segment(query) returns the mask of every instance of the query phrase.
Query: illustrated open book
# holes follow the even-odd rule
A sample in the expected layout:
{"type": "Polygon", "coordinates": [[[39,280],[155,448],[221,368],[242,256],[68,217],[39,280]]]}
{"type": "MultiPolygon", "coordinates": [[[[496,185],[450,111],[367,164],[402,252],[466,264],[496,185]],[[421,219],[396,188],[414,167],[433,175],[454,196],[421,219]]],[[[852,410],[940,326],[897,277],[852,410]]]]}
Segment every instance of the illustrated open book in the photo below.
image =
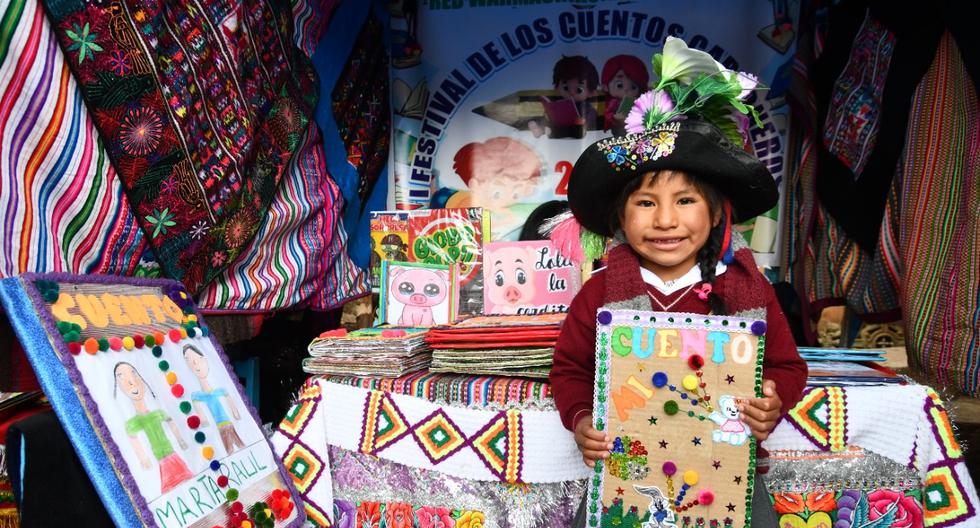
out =
{"type": "Polygon", "coordinates": [[[118,526],[181,527],[239,526],[248,519],[253,527],[300,527],[306,519],[302,507],[296,507],[296,494],[289,476],[275,455],[220,346],[208,330],[188,293],[178,281],[58,274],[27,274],[0,281],[0,300],[40,382],[107,511],[118,526]]]}

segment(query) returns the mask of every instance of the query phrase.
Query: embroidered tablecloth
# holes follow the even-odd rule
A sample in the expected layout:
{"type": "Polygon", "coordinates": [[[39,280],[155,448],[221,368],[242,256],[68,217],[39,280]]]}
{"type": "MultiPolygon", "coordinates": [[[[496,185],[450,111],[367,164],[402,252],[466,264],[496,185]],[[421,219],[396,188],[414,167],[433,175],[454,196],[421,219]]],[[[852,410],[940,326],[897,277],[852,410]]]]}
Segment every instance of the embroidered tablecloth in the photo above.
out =
{"type": "MultiPolygon", "coordinates": [[[[907,497],[915,497],[921,510],[917,518],[912,512],[903,524],[896,520],[883,526],[965,527],[977,525],[977,493],[964,461],[962,450],[954,436],[952,426],[942,401],[932,388],[920,385],[875,387],[823,387],[806,389],[802,399],[786,416],[763,446],[771,452],[794,451],[804,453],[823,452],[843,455],[853,445],[906,468],[919,483],[919,489],[907,496],[900,483],[879,489],[895,493],[875,496],[865,493],[864,508],[856,508],[861,502],[860,492],[846,500],[849,491],[859,486],[848,486],[851,475],[842,464],[835,483],[811,474],[800,480],[808,490],[836,492],[836,498],[851,506],[844,516],[865,515],[864,522],[872,521],[885,512],[884,508],[875,513],[875,501],[891,501],[891,511],[899,518],[914,506],[907,497]]],[[[852,525],[846,519],[835,518],[835,527],[852,525]]],[[[863,486],[865,492],[878,486],[863,486]]],[[[808,524],[789,524],[794,527],[808,524]]]]}
{"type": "MultiPolygon", "coordinates": [[[[572,439],[544,398],[475,398],[480,390],[456,391],[445,400],[435,398],[424,375],[410,383],[335,382],[313,377],[306,383],[272,440],[306,503],[308,517],[324,527],[333,519],[349,521],[380,516],[380,526],[400,526],[384,520],[389,512],[418,519],[442,515],[460,526],[480,517],[483,526],[565,526],[572,517],[583,492],[586,469],[572,439]]],[[[888,387],[810,388],[762,446],[773,454],[769,480],[781,526],[813,528],[888,527],[964,527],[977,525],[977,495],[941,399],[929,387],[912,385],[888,387]]]]}

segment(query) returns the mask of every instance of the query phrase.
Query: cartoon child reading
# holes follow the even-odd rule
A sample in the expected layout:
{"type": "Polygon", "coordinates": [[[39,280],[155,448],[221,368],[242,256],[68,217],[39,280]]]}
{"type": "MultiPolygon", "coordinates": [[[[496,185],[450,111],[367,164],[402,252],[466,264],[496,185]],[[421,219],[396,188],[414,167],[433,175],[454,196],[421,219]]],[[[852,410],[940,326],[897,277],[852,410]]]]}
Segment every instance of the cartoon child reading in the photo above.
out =
{"type": "Polygon", "coordinates": [[[240,417],[238,410],[225,388],[216,388],[212,389],[208,381],[209,367],[208,361],[200,351],[192,345],[184,345],[183,354],[188,366],[198,379],[202,390],[193,392],[191,395],[197,414],[202,417],[201,424],[205,426],[204,413],[201,406],[202,402],[208,408],[217,428],[227,454],[231,454],[236,448],[245,448],[244,444],[238,435],[222,404],[221,400],[223,396],[234,421],[238,421],[240,417]]]}
{"type": "Polygon", "coordinates": [[[449,197],[444,206],[448,208],[463,207],[483,207],[492,213],[491,225],[496,235],[519,227],[525,215],[514,215],[512,208],[533,194],[541,178],[542,161],[532,149],[520,141],[507,137],[494,137],[482,142],[472,142],[463,146],[455,155],[453,168],[468,188],[468,192],[458,192],[449,197]]]}
{"type": "Polygon", "coordinates": [[[191,478],[192,474],[183,460],[175,451],[162,425],[166,421],[181,450],[186,450],[188,446],[182,437],[176,424],[163,410],[150,411],[145,400],[146,391],[155,396],[135,367],[128,362],[118,362],[114,369],[115,381],[113,395],[114,399],[120,390],[132,401],[136,414],[125,422],[125,428],[141,466],[145,469],[151,469],[151,463],[138,436],[140,432],[144,433],[154,456],[159,465],[161,493],[166,493],[185,481],[191,478]]]}
{"type": "Polygon", "coordinates": [[[545,118],[543,124],[533,120],[528,123],[528,128],[536,138],[547,132],[550,138],[583,138],[586,131],[597,129],[598,116],[596,110],[587,100],[596,93],[599,82],[598,72],[593,64],[586,56],[563,56],[555,65],[553,71],[553,86],[561,98],[555,101],[542,97],[542,104],[545,110],[545,118]]]}
{"type": "Polygon", "coordinates": [[[609,59],[605,64],[602,71],[601,80],[602,86],[608,95],[605,110],[604,129],[612,131],[614,135],[625,135],[625,120],[634,101],[647,87],[649,80],[649,75],[645,63],[636,57],[628,55],[618,55],[609,59]]]}

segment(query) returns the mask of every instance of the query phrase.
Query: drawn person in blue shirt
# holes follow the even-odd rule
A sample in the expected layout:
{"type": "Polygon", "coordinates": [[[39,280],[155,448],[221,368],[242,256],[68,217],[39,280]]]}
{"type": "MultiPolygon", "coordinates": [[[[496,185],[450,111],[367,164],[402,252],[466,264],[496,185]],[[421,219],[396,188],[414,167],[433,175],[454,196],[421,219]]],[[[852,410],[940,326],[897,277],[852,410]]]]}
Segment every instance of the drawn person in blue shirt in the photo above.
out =
{"type": "Polygon", "coordinates": [[[225,388],[212,388],[208,382],[209,366],[208,361],[200,351],[192,345],[184,345],[183,354],[189,368],[197,377],[201,385],[201,390],[190,393],[197,413],[201,418],[201,424],[206,425],[202,404],[207,407],[218,430],[227,454],[245,446],[234,427],[232,420],[236,421],[240,419],[240,414],[228,392],[225,388]],[[222,396],[231,414],[231,420],[221,400],[222,396]]]}

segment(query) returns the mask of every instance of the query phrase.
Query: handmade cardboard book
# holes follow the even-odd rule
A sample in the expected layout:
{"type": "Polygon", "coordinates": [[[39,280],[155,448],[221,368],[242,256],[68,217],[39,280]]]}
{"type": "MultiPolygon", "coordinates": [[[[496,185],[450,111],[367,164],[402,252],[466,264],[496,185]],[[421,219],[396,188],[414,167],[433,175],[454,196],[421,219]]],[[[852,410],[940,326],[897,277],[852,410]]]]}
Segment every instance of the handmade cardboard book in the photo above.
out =
{"type": "Polygon", "coordinates": [[[187,527],[238,526],[247,519],[255,527],[301,526],[306,518],[302,508],[295,507],[297,493],[260,427],[255,410],[247,400],[222,351],[181,284],[175,281],[58,274],[28,274],[0,281],[0,300],[54,409],[112,519],[119,526],[187,527]]]}
{"type": "Polygon", "coordinates": [[[594,427],[607,433],[615,446],[609,459],[597,463],[590,481],[587,500],[588,527],[640,526],[644,528],[749,527],[755,466],[755,441],[747,425],[739,419],[738,402],[760,395],[765,322],[725,316],[599,309],[597,316],[596,378],[594,408],[594,427]]]}
{"type": "Polygon", "coordinates": [[[378,323],[409,327],[422,328],[448,324],[456,320],[459,297],[458,268],[456,264],[444,265],[409,262],[384,261],[382,265],[382,283],[379,301],[378,323]]]}
{"type": "Polygon", "coordinates": [[[484,314],[532,314],[556,312],[567,312],[569,305],[581,287],[581,266],[564,257],[550,241],[522,241],[518,242],[492,242],[485,245],[483,273],[484,279],[484,314]]]}

